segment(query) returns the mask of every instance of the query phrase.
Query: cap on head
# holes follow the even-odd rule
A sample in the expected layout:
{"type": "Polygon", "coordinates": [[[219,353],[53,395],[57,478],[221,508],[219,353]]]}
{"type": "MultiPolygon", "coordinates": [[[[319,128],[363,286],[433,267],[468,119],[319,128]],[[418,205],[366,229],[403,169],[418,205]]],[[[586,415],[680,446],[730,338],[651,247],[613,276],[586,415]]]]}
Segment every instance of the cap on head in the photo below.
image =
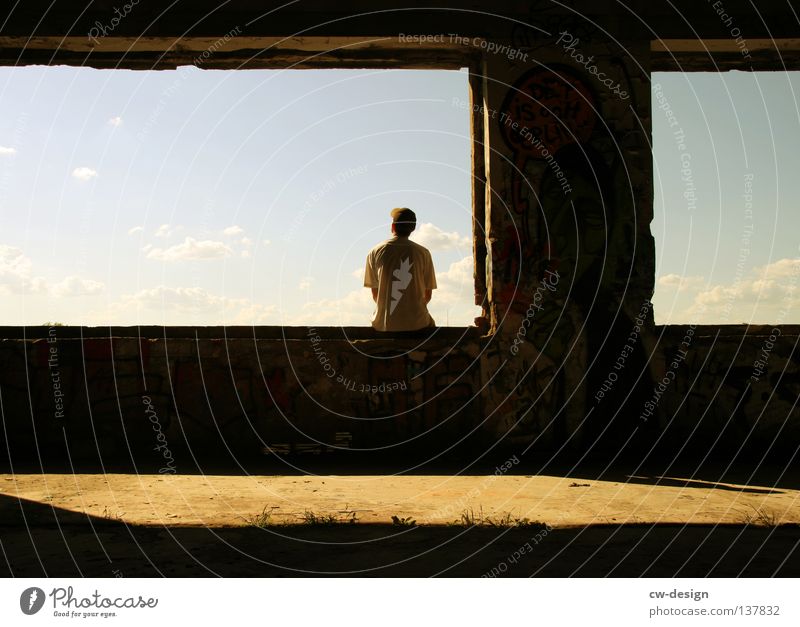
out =
{"type": "Polygon", "coordinates": [[[390,214],[394,224],[403,226],[396,226],[395,229],[401,235],[406,235],[412,232],[416,226],[416,215],[411,209],[403,207],[393,208],[390,214]]]}

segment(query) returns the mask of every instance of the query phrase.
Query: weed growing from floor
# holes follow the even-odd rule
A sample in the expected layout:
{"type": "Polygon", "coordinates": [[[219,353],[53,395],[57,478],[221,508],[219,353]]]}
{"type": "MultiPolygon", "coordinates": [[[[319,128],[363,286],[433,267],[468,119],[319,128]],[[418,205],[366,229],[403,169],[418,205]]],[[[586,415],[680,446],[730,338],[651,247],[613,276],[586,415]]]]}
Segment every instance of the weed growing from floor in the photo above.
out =
{"type": "Polygon", "coordinates": [[[111,521],[122,522],[123,520],[124,512],[119,512],[119,511],[115,514],[110,511],[106,505],[102,513],[102,517],[106,519],[111,521]]]}
{"type": "Polygon", "coordinates": [[[273,506],[269,508],[265,506],[261,513],[244,519],[248,525],[260,528],[265,528],[271,526],[275,526],[280,523],[272,520],[272,516],[273,510],[278,508],[273,506]]]}
{"type": "Polygon", "coordinates": [[[327,526],[341,524],[345,523],[350,524],[355,524],[358,520],[355,511],[350,511],[346,510],[342,512],[343,516],[338,513],[317,514],[312,511],[306,510],[303,514],[301,518],[303,524],[315,526],[327,526]]]}
{"type": "Polygon", "coordinates": [[[750,505],[753,510],[753,513],[747,512],[744,513],[744,524],[749,525],[763,527],[775,527],[779,525],[778,516],[773,512],[768,512],[750,505]]]}
{"type": "Polygon", "coordinates": [[[397,526],[411,527],[416,526],[416,521],[410,517],[399,517],[393,514],[392,519],[392,525],[397,526]]]}
{"type": "Polygon", "coordinates": [[[459,518],[448,524],[453,526],[472,527],[516,528],[545,529],[548,527],[546,523],[536,520],[532,521],[527,518],[523,518],[512,516],[509,512],[502,516],[493,518],[483,514],[482,506],[477,514],[472,508],[463,510],[459,518]]]}

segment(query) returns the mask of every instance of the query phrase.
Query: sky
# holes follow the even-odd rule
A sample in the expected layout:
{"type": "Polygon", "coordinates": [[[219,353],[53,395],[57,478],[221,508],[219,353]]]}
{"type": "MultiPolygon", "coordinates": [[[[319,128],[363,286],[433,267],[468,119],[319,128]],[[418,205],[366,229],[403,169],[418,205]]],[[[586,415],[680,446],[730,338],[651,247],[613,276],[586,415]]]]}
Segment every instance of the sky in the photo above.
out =
{"type": "MultiPolygon", "coordinates": [[[[438,325],[467,326],[480,311],[473,303],[468,88],[465,71],[267,70],[217,71],[189,67],[157,72],[36,66],[0,69],[0,325],[55,323],[93,325],[186,324],[368,325],[374,308],[368,289],[362,287],[364,260],[369,249],[389,236],[390,208],[405,205],[416,210],[419,224],[413,239],[431,249],[439,283],[429,307],[438,325]]],[[[656,323],[799,323],[800,304],[791,290],[800,280],[800,175],[799,73],[653,74],[654,216],[657,261],[654,306],[656,323]]]]}
{"type": "Polygon", "coordinates": [[[156,72],[60,67],[0,68],[0,252],[0,318],[3,324],[192,324],[369,325],[374,308],[369,289],[363,288],[363,270],[368,250],[391,236],[389,211],[395,206],[409,206],[418,214],[418,229],[412,238],[431,249],[439,285],[429,308],[438,325],[469,325],[481,310],[474,306],[471,247],[470,129],[468,112],[452,101],[468,102],[467,74],[459,71],[260,70],[216,71],[188,67],[156,72]]]}
{"type": "Polygon", "coordinates": [[[755,324],[800,323],[800,255],[800,72],[730,72],[722,73],[653,73],[654,219],[651,226],[656,244],[656,283],[653,305],[656,323],[755,324]]]}

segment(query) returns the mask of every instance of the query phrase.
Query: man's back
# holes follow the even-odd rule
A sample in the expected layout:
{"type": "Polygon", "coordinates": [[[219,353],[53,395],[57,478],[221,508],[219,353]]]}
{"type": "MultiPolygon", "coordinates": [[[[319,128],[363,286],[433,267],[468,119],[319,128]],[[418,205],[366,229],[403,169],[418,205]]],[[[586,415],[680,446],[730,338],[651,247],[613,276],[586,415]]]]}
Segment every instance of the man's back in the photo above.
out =
{"type": "Polygon", "coordinates": [[[373,328],[382,331],[409,331],[434,326],[434,322],[427,309],[427,292],[437,287],[431,255],[426,248],[404,237],[395,236],[373,248],[367,256],[364,286],[378,289],[376,302],[377,308],[372,324],[373,328]]]}

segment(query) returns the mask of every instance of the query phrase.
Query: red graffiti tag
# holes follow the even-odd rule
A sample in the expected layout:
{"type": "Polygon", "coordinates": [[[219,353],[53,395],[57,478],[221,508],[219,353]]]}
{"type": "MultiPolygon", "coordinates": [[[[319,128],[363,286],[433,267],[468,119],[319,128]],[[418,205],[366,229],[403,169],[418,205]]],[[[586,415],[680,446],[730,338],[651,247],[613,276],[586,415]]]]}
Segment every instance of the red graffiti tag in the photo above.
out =
{"type": "Polygon", "coordinates": [[[503,104],[499,122],[503,139],[514,153],[513,159],[515,168],[512,187],[512,204],[517,213],[526,213],[529,203],[523,198],[522,189],[525,167],[529,159],[538,160],[548,159],[564,146],[573,143],[585,143],[592,135],[598,119],[598,107],[596,98],[587,81],[570,68],[562,66],[536,68],[525,73],[517,80],[507,94],[503,104]]]}

